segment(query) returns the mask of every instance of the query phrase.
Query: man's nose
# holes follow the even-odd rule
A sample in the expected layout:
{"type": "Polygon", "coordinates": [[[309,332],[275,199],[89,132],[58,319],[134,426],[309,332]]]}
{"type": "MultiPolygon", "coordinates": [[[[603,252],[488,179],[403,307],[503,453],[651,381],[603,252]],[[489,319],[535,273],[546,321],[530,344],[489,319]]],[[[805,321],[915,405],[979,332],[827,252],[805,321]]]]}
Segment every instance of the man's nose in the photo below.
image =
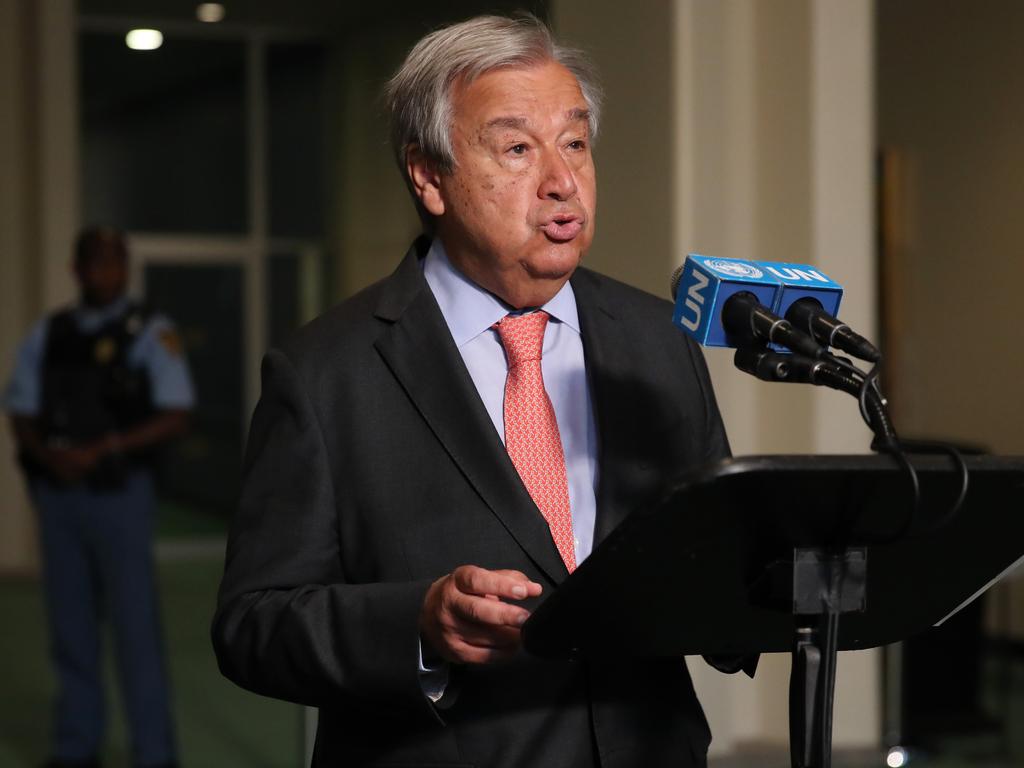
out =
{"type": "Polygon", "coordinates": [[[576,194],[577,188],[574,175],[565,158],[557,150],[549,150],[545,155],[543,173],[538,191],[538,197],[564,201],[570,199],[576,194]]]}

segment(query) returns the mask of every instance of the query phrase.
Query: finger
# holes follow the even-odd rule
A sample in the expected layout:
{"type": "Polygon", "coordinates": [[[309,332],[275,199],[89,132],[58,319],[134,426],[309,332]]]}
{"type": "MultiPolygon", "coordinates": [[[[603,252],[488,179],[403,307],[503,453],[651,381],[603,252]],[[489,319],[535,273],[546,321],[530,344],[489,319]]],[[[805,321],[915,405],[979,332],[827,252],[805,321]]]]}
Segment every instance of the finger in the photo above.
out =
{"type": "Polygon", "coordinates": [[[543,589],[542,585],[529,579],[524,573],[516,570],[498,570],[494,573],[505,575],[527,587],[527,597],[537,597],[542,593],[543,589]]]}
{"type": "Polygon", "coordinates": [[[452,573],[456,587],[463,593],[481,596],[491,594],[501,598],[518,600],[524,599],[532,594],[539,595],[540,586],[533,583],[523,574],[517,571],[491,571],[475,566],[462,566],[452,573]]]}
{"type": "Polygon", "coordinates": [[[465,594],[455,591],[451,596],[448,607],[456,621],[467,622],[479,625],[520,627],[530,615],[528,611],[521,607],[500,601],[465,594]]]}

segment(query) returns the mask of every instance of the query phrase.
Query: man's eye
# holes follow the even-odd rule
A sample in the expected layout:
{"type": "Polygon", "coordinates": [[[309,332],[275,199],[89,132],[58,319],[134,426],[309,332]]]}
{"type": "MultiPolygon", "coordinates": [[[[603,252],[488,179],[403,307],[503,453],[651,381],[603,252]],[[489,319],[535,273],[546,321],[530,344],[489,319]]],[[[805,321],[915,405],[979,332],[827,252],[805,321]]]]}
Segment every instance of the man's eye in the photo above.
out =
{"type": "Polygon", "coordinates": [[[519,155],[525,154],[528,148],[526,144],[518,144],[512,146],[509,150],[512,154],[519,155]]]}
{"type": "Polygon", "coordinates": [[[572,141],[568,144],[568,148],[572,150],[579,151],[586,149],[586,142],[581,139],[572,141]]]}

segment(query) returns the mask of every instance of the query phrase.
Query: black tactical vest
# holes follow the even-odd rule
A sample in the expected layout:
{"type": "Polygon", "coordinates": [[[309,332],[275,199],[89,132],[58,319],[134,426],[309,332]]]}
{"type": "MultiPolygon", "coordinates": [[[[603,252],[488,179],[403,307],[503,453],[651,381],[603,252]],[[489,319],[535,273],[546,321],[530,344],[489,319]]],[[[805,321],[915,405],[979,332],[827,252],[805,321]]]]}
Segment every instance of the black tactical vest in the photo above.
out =
{"type": "MultiPolygon", "coordinates": [[[[123,314],[90,333],[80,331],[72,309],[61,311],[52,316],[48,324],[47,341],[42,363],[40,424],[43,438],[49,445],[70,447],[89,443],[114,432],[123,432],[152,417],[154,413],[151,384],[146,368],[130,366],[129,352],[148,322],[150,313],[139,305],[131,304],[123,314]]],[[[121,483],[129,466],[125,457],[113,457],[103,461],[88,479],[90,486],[115,487],[121,483]]],[[[130,456],[132,464],[150,461],[148,454],[130,456]]]]}

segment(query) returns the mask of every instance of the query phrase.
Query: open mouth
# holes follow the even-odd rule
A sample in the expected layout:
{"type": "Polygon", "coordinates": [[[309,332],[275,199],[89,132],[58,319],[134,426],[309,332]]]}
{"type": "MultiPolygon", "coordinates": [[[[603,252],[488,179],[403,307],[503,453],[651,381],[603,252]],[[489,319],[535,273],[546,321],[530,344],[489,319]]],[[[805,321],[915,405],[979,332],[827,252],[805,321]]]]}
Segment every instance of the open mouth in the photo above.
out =
{"type": "Polygon", "coordinates": [[[577,215],[557,215],[548,222],[544,224],[541,228],[549,240],[556,242],[568,242],[575,238],[581,231],[583,227],[583,222],[577,215]]]}

